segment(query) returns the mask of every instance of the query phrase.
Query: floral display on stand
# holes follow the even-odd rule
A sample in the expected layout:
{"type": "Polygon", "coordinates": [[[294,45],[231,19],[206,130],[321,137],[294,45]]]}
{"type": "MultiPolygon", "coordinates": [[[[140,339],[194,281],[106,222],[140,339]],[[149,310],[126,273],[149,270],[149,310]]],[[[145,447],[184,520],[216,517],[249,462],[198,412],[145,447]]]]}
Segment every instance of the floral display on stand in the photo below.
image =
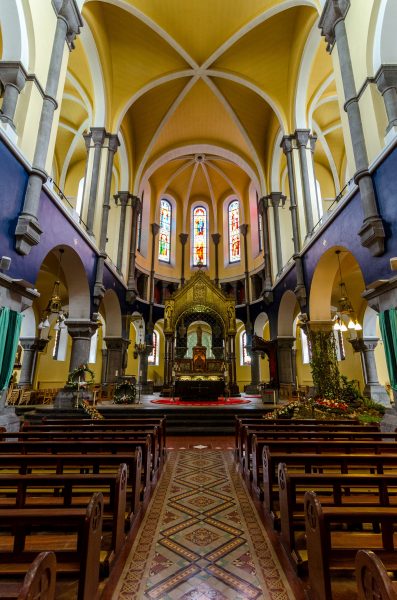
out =
{"type": "Polygon", "coordinates": [[[136,397],[136,385],[131,381],[125,380],[115,385],[117,386],[115,387],[114,400],[114,404],[134,404],[136,397]]]}
{"type": "Polygon", "coordinates": [[[70,390],[79,390],[82,388],[86,388],[94,384],[94,372],[89,368],[87,364],[82,364],[69,373],[67,381],[65,387],[70,390]],[[86,375],[90,376],[86,379],[86,375]]]}

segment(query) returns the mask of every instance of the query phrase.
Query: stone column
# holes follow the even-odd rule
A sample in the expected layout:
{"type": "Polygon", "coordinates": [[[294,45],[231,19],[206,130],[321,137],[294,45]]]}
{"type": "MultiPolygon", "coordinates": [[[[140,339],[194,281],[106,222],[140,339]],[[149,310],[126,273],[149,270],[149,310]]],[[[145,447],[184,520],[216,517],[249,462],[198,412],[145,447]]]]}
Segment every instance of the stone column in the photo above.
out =
{"type": "Polygon", "coordinates": [[[132,210],[131,237],[128,272],[127,291],[127,297],[126,295],[127,302],[133,302],[138,295],[136,278],[135,267],[136,256],[137,236],[138,215],[141,213],[142,207],[142,203],[139,197],[132,195],[130,197],[130,202],[132,210]]]}
{"type": "Polygon", "coordinates": [[[57,107],[56,96],[58,90],[65,40],[68,44],[70,49],[74,48],[73,41],[83,24],[76,0],[65,0],[53,4],[57,14],[57,24],[52,49],[51,57],[36,144],[32,168],[28,182],[22,211],[18,218],[15,234],[16,238],[16,251],[23,255],[28,255],[32,247],[39,243],[42,231],[39,224],[38,219],[40,196],[43,183],[47,181],[47,175],[45,168],[52,127],[54,113],[57,107]]]}
{"type": "Polygon", "coordinates": [[[89,359],[90,347],[92,335],[94,334],[98,326],[99,323],[88,320],[77,320],[69,319],[64,322],[68,328],[68,332],[72,339],[72,345],[69,369],[69,372],[83,364],[87,364],[89,359]]]}
{"type": "Polygon", "coordinates": [[[368,248],[373,256],[381,256],[384,252],[384,242],[385,234],[383,224],[378,212],[372,179],[368,169],[368,159],[353,71],[350,52],[344,19],[350,7],[350,0],[327,0],[320,19],[319,27],[328,44],[327,49],[330,53],[334,44],[336,43],[338,53],[345,98],[345,109],[347,113],[355,161],[357,170],[354,179],[359,187],[364,219],[362,226],[358,232],[363,246],[368,248]]]}
{"type": "Polygon", "coordinates": [[[295,337],[279,336],[277,339],[278,361],[278,366],[279,380],[280,384],[295,385],[294,375],[293,352],[293,346],[295,341],[295,337]]]}
{"type": "Polygon", "coordinates": [[[182,288],[185,282],[185,248],[188,238],[188,234],[186,233],[180,233],[179,236],[180,241],[181,245],[181,272],[180,285],[182,288]]]}
{"type": "Polygon", "coordinates": [[[14,117],[17,105],[18,98],[20,93],[24,87],[27,79],[27,74],[22,64],[16,61],[0,61],[0,82],[3,89],[3,101],[0,113],[0,121],[11,126],[15,131],[14,117]]]}
{"type": "Polygon", "coordinates": [[[277,264],[278,274],[280,274],[283,268],[283,259],[282,254],[281,235],[280,226],[279,209],[280,205],[283,207],[287,198],[280,192],[272,192],[268,197],[270,201],[273,208],[274,224],[275,231],[276,253],[277,264]]]}
{"type": "Polygon", "coordinates": [[[107,383],[112,383],[116,381],[118,377],[124,375],[124,356],[130,342],[130,341],[120,337],[107,337],[104,338],[107,348],[107,356],[105,377],[107,383]]]}
{"type": "Polygon", "coordinates": [[[365,383],[364,395],[385,406],[390,407],[390,399],[384,387],[379,382],[375,358],[374,352],[380,338],[357,338],[355,339],[349,340],[353,347],[355,352],[360,352],[365,383]]]}
{"type": "Polygon", "coordinates": [[[19,381],[19,386],[29,386],[33,383],[38,353],[44,350],[48,343],[48,338],[44,339],[38,338],[20,338],[19,341],[23,349],[23,358],[19,381]]]}
{"type": "Polygon", "coordinates": [[[240,396],[239,388],[237,384],[236,369],[235,341],[235,334],[228,335],[227,346],[227,359],[229,374],[229,392],[231,396],[240,396]]]}
{"type": "Polygon", "coordinates": [[[116,205],[120,205],[121,209],[120,214],[119,237],[118,241],[117,264],[116,266],[119,273],[121,273],[122,269],[123,255],[124,243],[125,227],[126,215],[126,211],[131,194],[127,191],[119,191],[114,197],[116,205]]]}
{"type": "Polygon", "coordinates": [[[388,119],[388,125],[386,130],[386,134],[393,130],[397,131],[397,65],[382,65],[376,74],[375,79],[379,92],[382,94],[388,119]]]}
{"type": "Polygon", "coordinates": [[[164,381],[162,390],[161,395],[165,397],[172,394],[172,368],[174,360],[173,349],[174,351],[174,338],[173,334],[165,334],[165,343],[164,366],[164,381]]]}
{"type": "Polygon", "coordinates": [[[102,356],[102,360],[101,379],[101,383],[103,384],[107,383],[106,377],[107,371],[107,349],[103,349],[101,350],[102,356]]]}
{"type": "Polygon", "coordinates": [[[306,237],[308,238],[312,233],[314,226],[310,185],[307,157],[307,146],[310,135],[310,130],[301,129],[295,131],[295,138],[298,146],[300,162],[303,194],[306,231],[306,237]]]}
{"type": "Polygon", "coordinates": [[[284,136],[281,143],[282,148],[287,160],[287,169],[290,194],[290,208],[293,234],[294,254],[293,256],[295,264],[297,284],[294,291],[301,307],[302,309],[306,303],[307,296],[304,279],[302,259],[299,253],[301,244],[300,240],[296,198],[296,193],[294,167],[292,157],[292,136],[284,136]]]}
{"type": "Polygon", "coordinates": [[[159,232],[160,226],[156,223],[152,223],[151,226],[152,237],[151,260],[151,265],[149,287],[149,303],[150,301],[149,311],[148,332],[150,327],[151,329],[150,333],[154,332],[153,331],[153,314],[154,292],[154,268],[155,258],[156,242],[156,238],[159,232]]]}
{"type": "Polygon", "coordinates": [[[268,215],[269,201],[268,197],[261,197],[258,202],[259,209],[262,215],[263,231],[264,266],[264,288],[262,292],[263,297],[270,302],[272,301],[272,289],[271,268],[270,255],[269,232],[268,215]]]}
{"type": "Polygon", "coordinates": [[[115,154],[120,143],[116,134],[108,134],[108,154],[105,179],[105,186],[103,199],[99,249],[100,253],[97,261],[96,274],[96,278],[94,290],[94,295],[98,308],[102,298],[103,298],[105,291],[103,284],[103,276],[104,264],[107,256],[106,251],[107,238],[108,222],[110,206],[110,195],[114,157],[115,154]]]}
{"type": "Polygon", "coordinates": [[[92,166],[88,199],[88,204],[86,220],[87,229],[87,233],[92,236],[94,235],[93,230],[95,211],[97,201],[101,156],[106,136],[106,130],[102,127],[92,127],[89,134],[84,135],[87,151],[87,161],[89,161],[91,149],[94,152],[92,166]]]}
{"type": "Polygon", "coordinates": [[[215,276],[214,283],[218,288],[219,284],[219,245],[221,237],[220,233],[215,233],[211,235],[214,244],[215,250],[215,276]]]}

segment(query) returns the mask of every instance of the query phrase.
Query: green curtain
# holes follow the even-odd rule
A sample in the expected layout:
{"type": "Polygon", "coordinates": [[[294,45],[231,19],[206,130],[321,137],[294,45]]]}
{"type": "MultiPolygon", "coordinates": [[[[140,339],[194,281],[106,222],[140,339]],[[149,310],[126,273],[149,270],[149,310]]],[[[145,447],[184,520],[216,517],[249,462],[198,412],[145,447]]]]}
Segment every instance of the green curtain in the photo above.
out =
{"type": "Polygon", "coordinates": [[[7,388],[13,369],[19,339],[22,320],[22,315],[5,307],[4,307],[0,315],[0,392],[7,388]]]}
{"type": "Polygon", "coordinates": [[[385,352],[387,365],[391,386],[393,390],[397,391],[397,309],[390,309],[383,312],[381,312],[379,316],[380,326],[385,352]]]}

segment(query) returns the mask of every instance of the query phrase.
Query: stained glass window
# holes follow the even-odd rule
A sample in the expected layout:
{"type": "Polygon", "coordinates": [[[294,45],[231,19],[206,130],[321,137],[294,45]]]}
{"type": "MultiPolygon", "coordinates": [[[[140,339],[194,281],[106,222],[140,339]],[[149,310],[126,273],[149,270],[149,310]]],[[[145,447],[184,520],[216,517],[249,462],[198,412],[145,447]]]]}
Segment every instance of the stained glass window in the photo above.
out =
{"type": "Polygon", "coordinates": [[[141,246],[142,228],[142,212],[141,210],[138,214],[137,229],[137,233],[138,237],[137,242],[137,250],[139,251],[141,250],[141,246]]]}
{"type": "Polygon", "coordinates": [[[193,212],[193,265],[199,265],[197,264],[207,265],[207,210],[203,207],[196,207],[193,212]]]}
{"type": "Polygon", "coordinates": [[[258,233],[259,247],[259,251],[262,251],[263,229],[263,223],[262,216],[258,211],[258,233]]]}
{"type": "Polygon", "coordinates": [[[241,346],[242,364],[245,365],[250,365],[251,363],[251,357],[248,352],[247,349],[247,336],[246,331],[243,331],[241,335],[241,346]]]}
{"type": "Polygon", "coordinates": [[[229,240],[229,262],[235,262],[240,261],[240,231],[239,229],[240,225],[239,204],[238,200],[230,202],[228,209],[228,218],[229,240]]]}
{"type": "Polygon", "coordinates": [[[160,206],[160,219],[159,242],[159,260],[167,262],[170,262],[171,236],[171,227],[172,209],[171,205],[169,201],[165,199],[161,199],[160,206]]]}
{"type": "Polygon", "coordinates": [[[153,345],[151,354],[148,355],[148,364],[155,365],[159,364],[158,363],[158,333],[155,331],[153,332],[152,347],[153,345]]]}

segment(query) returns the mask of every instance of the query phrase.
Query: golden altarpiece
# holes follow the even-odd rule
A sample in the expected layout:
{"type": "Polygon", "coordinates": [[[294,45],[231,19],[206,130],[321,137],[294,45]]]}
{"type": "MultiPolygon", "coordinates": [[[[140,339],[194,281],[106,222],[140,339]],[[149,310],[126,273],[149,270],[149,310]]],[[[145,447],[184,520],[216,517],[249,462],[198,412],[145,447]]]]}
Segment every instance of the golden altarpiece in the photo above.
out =
{"type": "Polygon", "coordinates": [[[223,294],[203,271],[199,270],[178,290],[165,302],[164,319],[165,349],[163,396],[175,395],[185,399],[214,399],[225,394],[234,395],[239,394],[236,378],[235,338],[236,334],[235,301],[223,294]],[[199,324],[196,330],[197,342],[192,351],[192,356],[188,356],[187,337],[188,326],[196,322],[205,324],[211,328],[211,352],[213,358],[207,355],[208,349],[202,342],[202,330],[199,324]]]}

